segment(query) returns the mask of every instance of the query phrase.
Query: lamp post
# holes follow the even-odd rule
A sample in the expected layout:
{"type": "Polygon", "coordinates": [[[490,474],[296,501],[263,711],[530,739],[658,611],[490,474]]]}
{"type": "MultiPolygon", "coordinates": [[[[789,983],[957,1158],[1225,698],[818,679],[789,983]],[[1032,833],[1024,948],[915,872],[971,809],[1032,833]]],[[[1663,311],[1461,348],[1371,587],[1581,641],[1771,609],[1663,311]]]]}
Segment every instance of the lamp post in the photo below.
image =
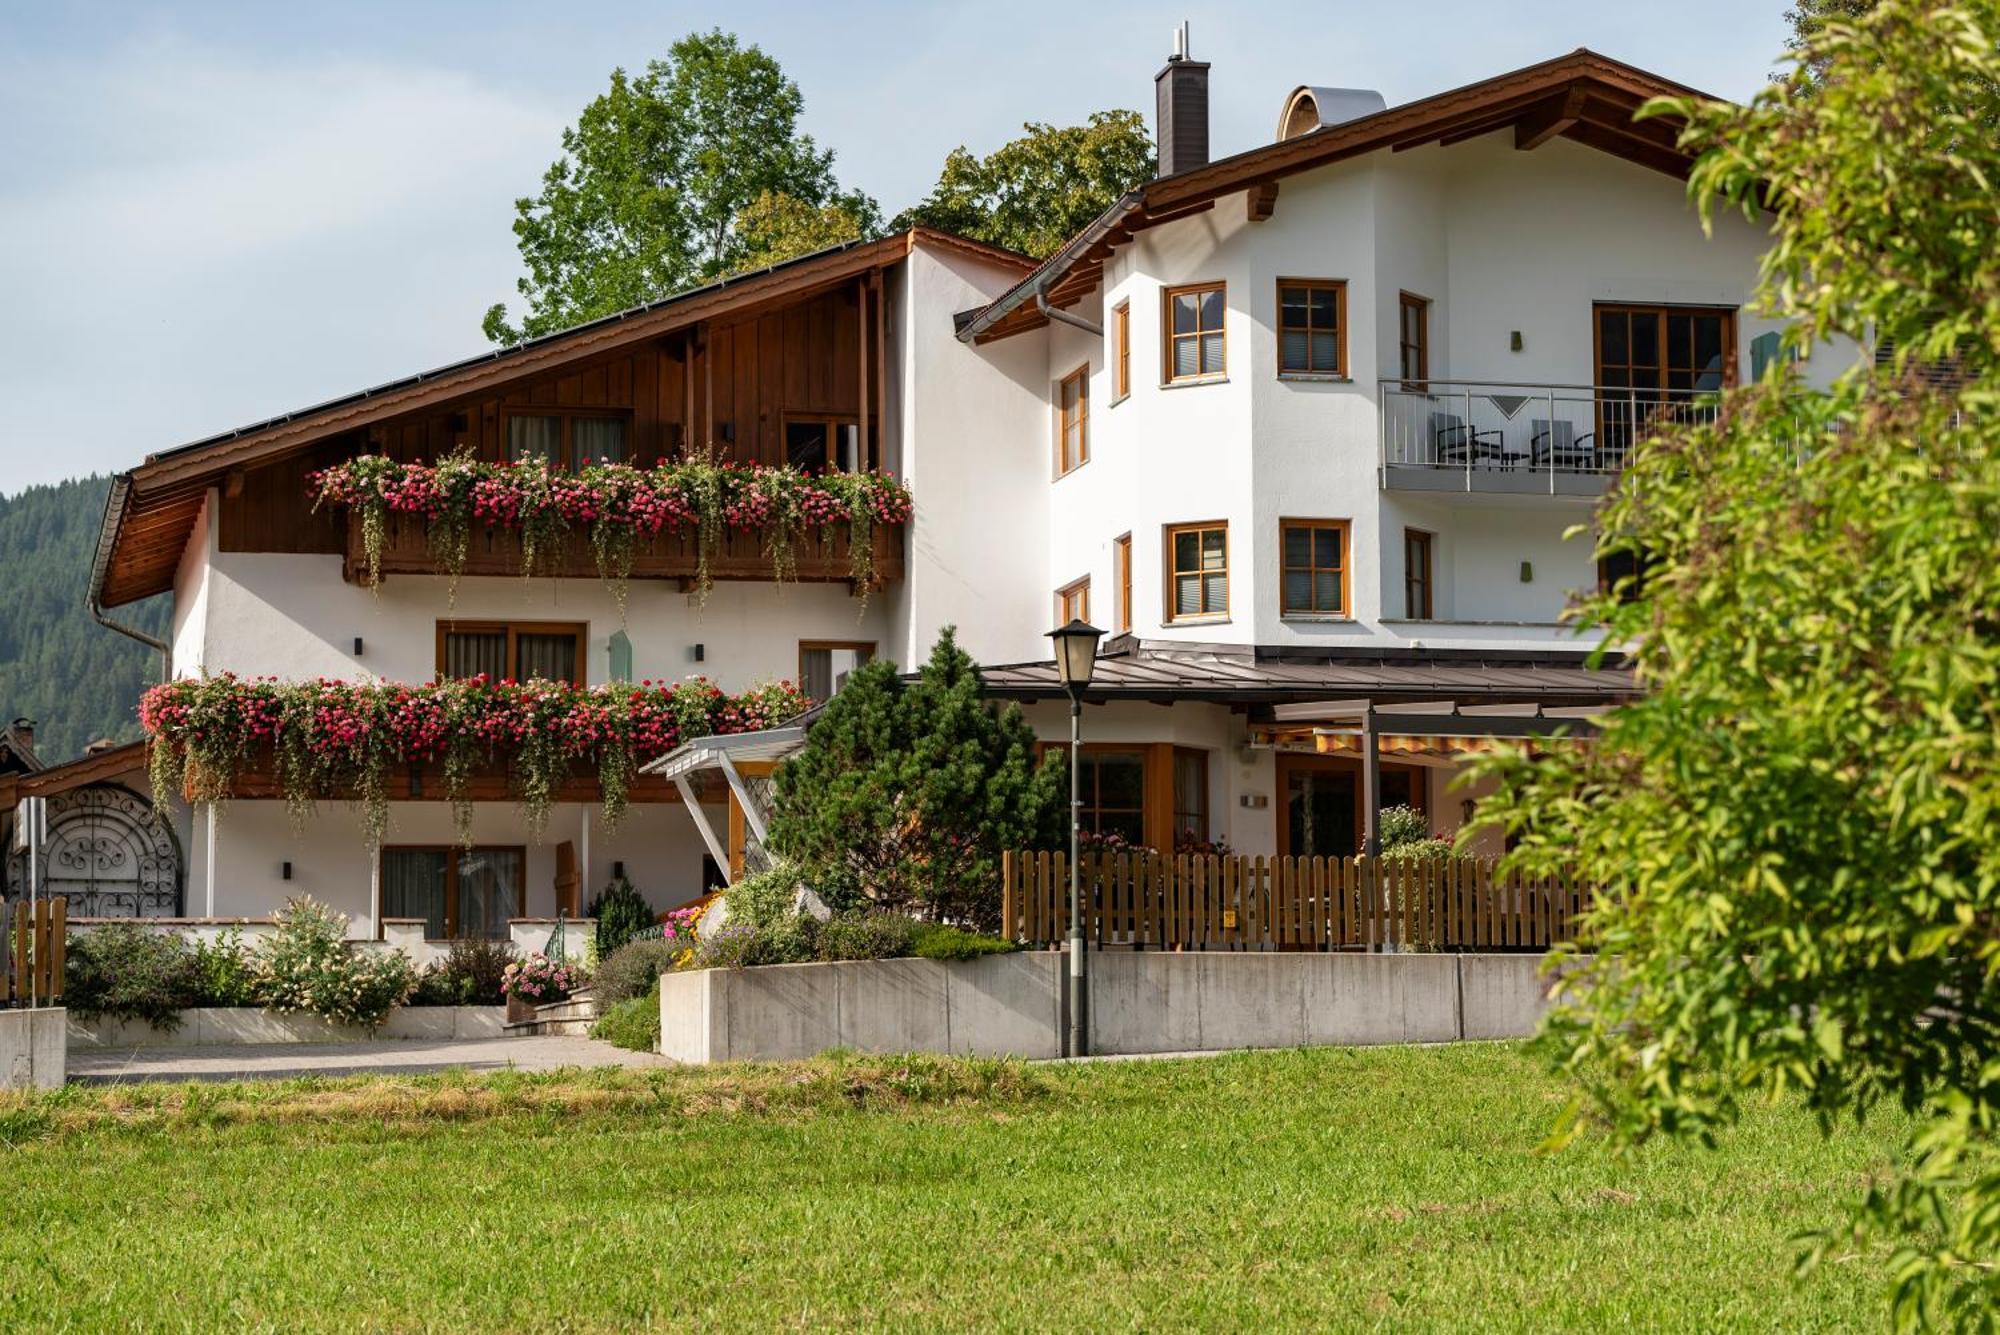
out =
{"type": "Polygon", "coordinates": [[[1080,794],[1080,727],[1082,695],[1092,680],[1097,648],[1104,632],[1077,618],[1049,633],[1053,643],[1057,676],[1070,700],[1070,807],[1068,979],[1069,1025],[1066,1055],[1081,1056],[1087,1052],[1086,959],[1079,890],[1080,794]]]}

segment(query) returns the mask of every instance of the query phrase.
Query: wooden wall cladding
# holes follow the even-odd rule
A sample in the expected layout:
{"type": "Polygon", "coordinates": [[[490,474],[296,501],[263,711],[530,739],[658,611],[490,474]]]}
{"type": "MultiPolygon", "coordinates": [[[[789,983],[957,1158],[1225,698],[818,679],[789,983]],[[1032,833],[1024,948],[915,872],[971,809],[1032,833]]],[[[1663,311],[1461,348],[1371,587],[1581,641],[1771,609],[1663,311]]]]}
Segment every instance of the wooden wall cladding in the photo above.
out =
{"type": "MultiPolygon", "coordinates": [[[[633,461],[644,466],[713,446],[717,458],[775,464],[785,461],[784,424],[786,417],[859,418],[862,404],[862,303],[858,285],[849,283],[784,306],[668,334],[645,345],[524,379],[495,395],[471,398],[387,422],[232,476],[221,492],[219,547],[225,551],[340,553],[345,550],[346,526],[339,514],[310,514],[306,474],[343,458],[374,451],[407,461],[439,459],[466,445],[488,460],[505,458],[503,418],[508,411],[546,407],[586,408],[627,412],[633,461]]],[[[870,347],[868,419],[880,422],[882,375],[870,347]]],[[[869,301],[870,339],[880,316],[880,302],[869,301]]]]}

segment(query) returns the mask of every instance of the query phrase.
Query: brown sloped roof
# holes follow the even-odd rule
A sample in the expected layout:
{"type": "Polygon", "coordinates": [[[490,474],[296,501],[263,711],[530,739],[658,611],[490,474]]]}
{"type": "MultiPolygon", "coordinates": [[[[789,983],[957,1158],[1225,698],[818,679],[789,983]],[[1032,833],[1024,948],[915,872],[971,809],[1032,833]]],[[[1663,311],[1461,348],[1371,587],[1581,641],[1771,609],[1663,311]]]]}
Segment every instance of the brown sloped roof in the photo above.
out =
{"type": "MultiPolygon", "coordinates": [[[[1472,705],[1537,704],[1552,707],[1605,706],[1636,698],[1640,690],[1629,667],[1589,668],[1584,653],[1394,651],[1301,654],[1293,649],[1190,645],[1144,642],[1099,657],[1089,691],[1092,700],[1197,701],[1245,706],[1329,700],[1368,700],[1378,704],[1441,702],[1472,705]]],[[[1052,660],[981,667],[988,694],[1021,701],[1064,697],[1052,660]]]]}
{"type": "Polygon", "coordinates": [[[961,339],[986,342],[1046,324],[1032,299],[1039,289],[1053,307],[1073,304],[1101,284],[1102,262],[1138,230],[1212,207],[1218,198],[1255,187],[1274,189],[1284,177],[1377,150],[1401,151],[1429,144],[1451,144],[1513,126],[1517,146],[1528,148],[1562,136],[1683,179],[1694,159],[1677,146],[1678,128],[1670,121],[1633,122],[1633,114],[1648,100],[1660,96],[1715,99],[1695,89],[1583,48],[1553,59],[1264,146],[1150,182],[1127,195],[1007,293],[958,321],[961,339]]]}
{"type": "Polygon", "coordinates": [[[228,472],[391,417],[434,406],[591,355],[607,352],[755,305],[801,295],[901,261],[919,244],[960,251],[1025,271],[1035,262],[1014,252],[921,226],[874,241],[850,242],[747,274],[730,277],[616,314],[147,456],[139,466],[117,477],[103,523],[91,587],[102,606],[116,606],[167,590],[207,490],[228,472]]]}

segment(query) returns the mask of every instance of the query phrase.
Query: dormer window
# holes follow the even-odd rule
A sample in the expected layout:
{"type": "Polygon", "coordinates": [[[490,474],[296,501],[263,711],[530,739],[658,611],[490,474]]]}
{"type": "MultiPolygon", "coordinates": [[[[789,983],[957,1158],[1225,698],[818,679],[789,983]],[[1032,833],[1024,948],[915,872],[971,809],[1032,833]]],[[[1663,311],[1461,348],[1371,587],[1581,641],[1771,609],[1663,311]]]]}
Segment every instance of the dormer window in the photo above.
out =
{"type": "Polygon", "coordinates": [[[543,461],[559,471],[574,472],[595,464],[630,462],[627,415],[620,410],[535,408],[508,412],[503,420],[509,462],[543,461]]]}
{"type": "Polygon", "coordinates": [[[1226,370],[1225,321],[1226,285],[1218,282],[1167,289],[1165,294],[1167,338],[1165,353],[1165,381],[1170,384],[1222,377],[1226,370]]]}

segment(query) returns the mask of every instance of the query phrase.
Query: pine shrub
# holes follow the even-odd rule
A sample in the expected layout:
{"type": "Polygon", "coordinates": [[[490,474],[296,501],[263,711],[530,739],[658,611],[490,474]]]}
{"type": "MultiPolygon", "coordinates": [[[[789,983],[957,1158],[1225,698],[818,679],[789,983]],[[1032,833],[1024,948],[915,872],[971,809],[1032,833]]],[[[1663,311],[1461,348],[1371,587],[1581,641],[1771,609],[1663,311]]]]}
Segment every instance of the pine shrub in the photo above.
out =
{"type": "Polygon", "coordinates": [[[639,933],[655,924],[653,910],[626,877],[616,878],[591,901],[586,914],[596,921],[596,945],[599,959],[607,957],[639,933]]]}

